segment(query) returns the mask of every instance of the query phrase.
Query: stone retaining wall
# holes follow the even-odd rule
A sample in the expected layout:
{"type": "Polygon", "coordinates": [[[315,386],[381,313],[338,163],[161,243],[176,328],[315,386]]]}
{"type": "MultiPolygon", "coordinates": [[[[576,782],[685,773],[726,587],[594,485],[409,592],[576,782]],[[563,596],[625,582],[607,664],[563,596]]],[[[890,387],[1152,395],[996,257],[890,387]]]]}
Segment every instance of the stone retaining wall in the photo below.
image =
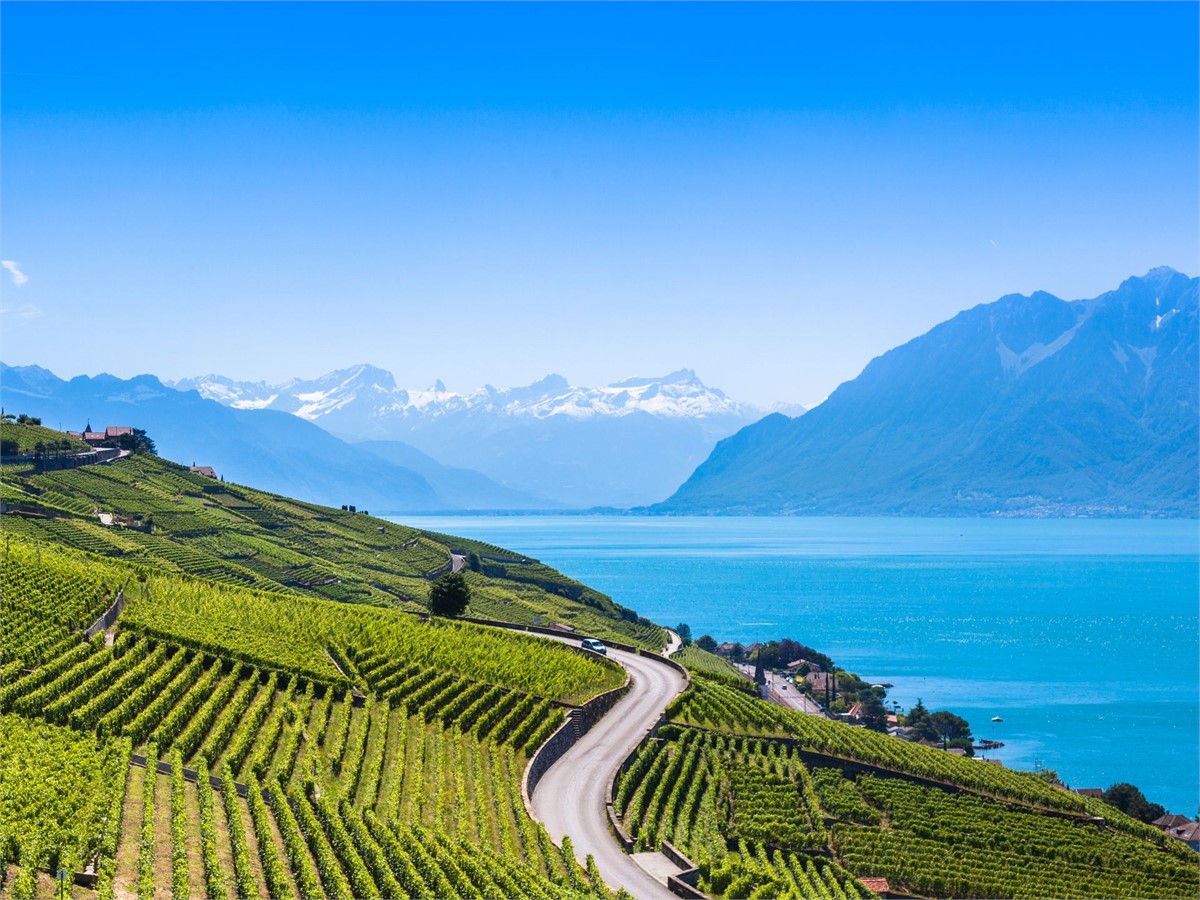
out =
{"type": "Polygon", "coordinates": [[[124,587],[118,593],[114,603],[96,621],[85,630],[85,637],[89,639],[111,626],[117,619],[123,610],[125,603],[124,587]]]}
{"type": "Polygon", "coordinates": [[[550,767],[577,742],[576,725],[576,712],[572,711],[566,718],[563,723],[538,749],[529,762],[522,782],[522,792],[527,810],[531,812],[531,796],[541,778],[550,767]]]}

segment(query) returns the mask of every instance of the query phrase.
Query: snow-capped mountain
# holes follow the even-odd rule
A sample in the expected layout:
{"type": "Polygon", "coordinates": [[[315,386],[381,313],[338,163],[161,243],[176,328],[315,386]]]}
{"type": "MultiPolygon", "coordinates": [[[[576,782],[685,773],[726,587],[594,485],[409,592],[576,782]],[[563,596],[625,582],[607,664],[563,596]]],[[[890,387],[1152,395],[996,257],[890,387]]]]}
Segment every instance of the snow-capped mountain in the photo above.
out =
{"type": "MultiPolygon", "coordinates": [[[[445,464],[478,470],[507,486],[545,496],[573,506],[634,505],[666,497],[718,441],[772,411],[734,400],[706,385],[688,368],[664,376],[631,378],[598,388],[575,386],[555,373],[527,386],[500,389],[489,385],[467,393],[451,392],[439,381],[425,390],[399,388],[390,372],[363,363],[310,380],[294,379],[284,383],[240,382],[215,374],[171,383],[177,390],[196,390],[204,397],[241,409],[270,409],[292,413],[349,440],[404,441],[445,464]]],[[[804,410],[790,405],[786,411],[794,416],[804,410]]]]}
{"type": "Polygon", "coordinates": [[[338,422],[341,430],[354,437],[365,437],[379,429],[379,421],[394,417],[434,417],[465,411],[481,411],[509,416],[543,418],[558,415],[586,418],[597,416],[620,416],[638,412],[673,418],[734,418],[752,421],[771,411],[729,399],[721,390],[704,385],[691,369],[683,369],[659,378],[631,378],[598,388],[572,386],[562,375],[552,374],[528,386],[502,389],[488,385],[469,393],[449,392],[441,381],[424,390],[398,388],[390,371],[363,364],[307,380],[295,379],[275,386],[262,382],[241,382],[219,375],[199,376],[167,384],[179,390],[196,390],[204,397],[236,408],[251,409],[269,408],[286,411],[315,422],[329,415],[366,412],[365,431],[358,433],[348,423],[338,422]]]}

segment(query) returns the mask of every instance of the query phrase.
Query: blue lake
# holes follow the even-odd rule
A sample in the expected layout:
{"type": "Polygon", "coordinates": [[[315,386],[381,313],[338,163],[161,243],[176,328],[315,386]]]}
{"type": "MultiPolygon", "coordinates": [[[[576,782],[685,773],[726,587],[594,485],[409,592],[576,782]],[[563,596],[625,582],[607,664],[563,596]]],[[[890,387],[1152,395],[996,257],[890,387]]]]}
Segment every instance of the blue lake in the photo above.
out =
{"type": "Polygon", "coordinates": [[[1006,742],[997,754],[1009,767],[1052,767],[1073,787],[1101,787],[1127,780],[1173,811],[1195,816],[1200,802],[1200,616],[1200,524],[1195,521],[828,518],[471,517],[405,517],[408,524],[477,538],[534,556],[662,624],[688,623],[694,632],[746,643],[789,636],[815,647],[868,680],[894,683],[888,697],[908,707],[920,696],[930,708],[948,708],[970,719],[976,734],[1006,742]]]}

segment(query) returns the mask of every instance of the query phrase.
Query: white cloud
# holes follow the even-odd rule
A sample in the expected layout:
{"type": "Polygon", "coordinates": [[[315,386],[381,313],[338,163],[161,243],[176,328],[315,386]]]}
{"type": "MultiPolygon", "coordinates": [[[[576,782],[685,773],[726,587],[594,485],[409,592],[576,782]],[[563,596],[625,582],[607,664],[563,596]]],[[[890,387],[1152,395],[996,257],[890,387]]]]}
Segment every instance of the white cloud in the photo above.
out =
{"type": "Polygon", "coordinates": [[[26,303],[14,306],[0,307],[0,316],[6,317],[10,317],[21,320],[30,320],[44,317],[45,314],[42,309],[32,304],[26,303]]]}
{"type": "Polygon", "coordinates": [[[28,277],[21,271],[17,262],[12,260],[0,260],[0,266],[9,271],[14,285],[19,287],[27,283],[28,277]]]}

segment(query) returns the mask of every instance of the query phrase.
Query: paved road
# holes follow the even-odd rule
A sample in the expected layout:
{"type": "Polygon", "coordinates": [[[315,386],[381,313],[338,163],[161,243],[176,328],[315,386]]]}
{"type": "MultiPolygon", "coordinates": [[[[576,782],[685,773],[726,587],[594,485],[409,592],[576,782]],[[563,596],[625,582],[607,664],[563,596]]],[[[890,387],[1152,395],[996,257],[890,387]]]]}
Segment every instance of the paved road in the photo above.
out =
{"type": "Polygon", "coordinates": [[[569,834],[581,863],[591,852],[605,881],[615,890],[624,888],[639,900],[675,898],[664,886],[625,854],[608,828],[606,809],[608,779],[685,684],[683,677],[671,667],[642,656],[609,648],[608,657],[627,668],[632,677],[631,690],[572,748],[549,769],[539,783],[531,800],[535,813],[556,841],[569,834]]]}
{"type": "MultiPolygon", "coordinates": [[[[772,673],[767,673],[767,683],[771,690],[768,699],[772,702],[809,714],[825,718],[830,718],[816,701],[797,690],[795,685],[787,682],[785,678],[776,675],[772,673]]],[[[752,679],[754,670],[754,666],[743,664],[735,665],[743,674],[752,679]]]]}

